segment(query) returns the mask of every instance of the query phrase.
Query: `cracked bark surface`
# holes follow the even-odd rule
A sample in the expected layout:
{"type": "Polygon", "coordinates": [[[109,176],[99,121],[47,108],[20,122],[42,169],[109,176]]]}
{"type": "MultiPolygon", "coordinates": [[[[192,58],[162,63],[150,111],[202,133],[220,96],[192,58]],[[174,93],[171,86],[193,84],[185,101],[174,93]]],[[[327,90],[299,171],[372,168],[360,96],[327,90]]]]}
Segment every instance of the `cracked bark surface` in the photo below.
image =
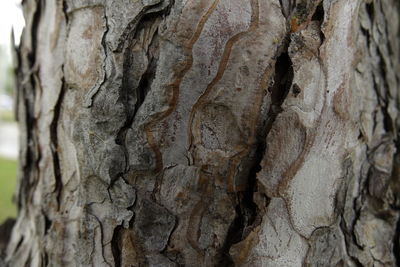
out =
{"type": "Polygon", "coordinates": [[[399,3],[394,0],[245,0],[109,0],[24,0],[23,5],[27,25],[17,52],[17,115],[21,131],[20,165],[17,194],[18,214],[11,236],[0,241],[0,264],[11,266],[395,266],[400,264],[400,177],[399,128],[400,38],[399,3]]]}

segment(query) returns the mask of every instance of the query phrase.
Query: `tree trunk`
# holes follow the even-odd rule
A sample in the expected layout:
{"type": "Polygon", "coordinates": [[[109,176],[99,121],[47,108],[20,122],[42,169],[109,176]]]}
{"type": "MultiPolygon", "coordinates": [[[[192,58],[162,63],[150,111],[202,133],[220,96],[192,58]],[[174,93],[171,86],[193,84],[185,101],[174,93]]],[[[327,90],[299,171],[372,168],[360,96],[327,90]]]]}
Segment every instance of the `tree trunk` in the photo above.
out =
{"type": "Polygon", "coordinates": [[[400,211],[399,90],[400,79],[399,4],[396,0],[131,0],[24,0],[23,5],[27,25],[17,52],[17,111],[21,133],[20,165],[16,200],[19,212],[6,252],[5,262],[11,266],[395,266],[400,263],[400,211]]]}

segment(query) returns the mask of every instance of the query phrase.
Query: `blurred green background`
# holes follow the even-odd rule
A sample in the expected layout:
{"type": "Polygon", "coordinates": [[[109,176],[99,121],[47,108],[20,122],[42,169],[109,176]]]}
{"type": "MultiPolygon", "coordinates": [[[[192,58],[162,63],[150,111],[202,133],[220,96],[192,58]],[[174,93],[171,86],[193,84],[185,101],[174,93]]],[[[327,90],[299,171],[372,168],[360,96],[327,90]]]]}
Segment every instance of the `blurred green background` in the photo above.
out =
{"type": "Polygon", "coordinates": [[[17,161],[3,158],[0,157],[0,224],[8,217],[15,217],[16,213],[16,208],[12,201],[12,197],[15,189],[16,179],[17,161]]]}
{"type": "Polygon", "coordinates": [[[22,11],[20,5],[21,0],[0,0],[0,92],[0,225],[6,217],[16,216],[16,209],[11,200],[15,190],[17,166],[18,148],[18,128],[13,116],[14,79],[11,53],[12,49],[12,41],[14,41],[13,45],[18,45],[21,33],[24,26],[24,21],[22,11]],[[11,39],[11,26],[15,36],[14,40],[11,39]]]}
{"type": "Polygon", "coordinates": [[[15,191],[17,166],[16,154],[17,154],[18,146],[17,142],[14,142],[18,135],[17,127],[15,122],[13,109],[12,105],[14,93],[14,82],[13,70],[11,62],[10,47],[0,43],[0,123],[0,224],[8,217],[16,217],[16,208],[12,201],[12,197],[15,191]],[[10,153],[14,151],[15,153],[10,153]]]}

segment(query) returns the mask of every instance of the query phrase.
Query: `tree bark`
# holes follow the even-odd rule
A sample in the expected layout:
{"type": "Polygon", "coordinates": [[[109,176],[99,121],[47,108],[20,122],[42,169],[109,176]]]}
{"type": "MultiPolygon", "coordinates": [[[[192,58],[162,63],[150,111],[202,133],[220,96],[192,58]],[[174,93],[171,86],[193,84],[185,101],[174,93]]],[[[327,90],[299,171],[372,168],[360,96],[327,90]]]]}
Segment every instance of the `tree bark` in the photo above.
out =
{"type": "Polygon", "coordinates": [[[17,112],[21,133],[20,162],[17,193],[18,215],[4,259],[9,266],[395,266],[400,264],[400,219],[399,85],[400,81],[399,2],[394,0],[122,0],[24,0],[23,4],[26,26],[17,54],[17,112]]]}

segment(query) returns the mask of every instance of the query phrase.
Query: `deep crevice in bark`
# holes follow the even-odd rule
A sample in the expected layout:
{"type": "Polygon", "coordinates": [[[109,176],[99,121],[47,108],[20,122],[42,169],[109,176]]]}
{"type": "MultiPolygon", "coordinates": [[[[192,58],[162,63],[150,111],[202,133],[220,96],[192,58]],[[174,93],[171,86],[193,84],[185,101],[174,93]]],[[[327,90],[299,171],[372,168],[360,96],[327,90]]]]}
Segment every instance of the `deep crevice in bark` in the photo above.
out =
{"type": "Polygon", "coordinates": [[[37,2],[37,6],[34,14],[33,17],[31,25],[31,31],[32,49],[27,55],[28,62],[30,62],[31,63],[30,68],[33,68],[36,61],[37,39],[40,20],[42,16],[42,2],[43,1],[39,0],[37,2]]]}
{"type": "Polygon", "coordinates": [[[245,191],[236,193],[236,200],[238,203],[235,208],[236,216],[229,228],[225,242],[221,249],[222,254],[219,266],[233,266],[233,262],[229,253],[230,247],[246,238],[250,231],[246,232],[246,228],[254,228],[257,218],[259,215],[259,209],[253,199],[254,194],[257,190],[257,183],[256,174],[262,169],[260,164],[264,156],[265,150],[265,138],[260,140],[256,147],[254,158],[254,163],[249,172],[247,188],[245,191]]]}
{"type": "Polygon", "coordinates": [[[279,1],[281,8],[282,14],[285,18],[289,18],[289,17],[294,9],[295,1],[287,0],[279,0],[279,1]]]}
{"type": "Polygon", "coordinates": [[[53,158],[54,171],[55,183],[55,192],[57,192],[57,204],[58,210],[60,209],[61,193],[63,185],[62,180],[61,174],[62,175],[60,167],[59,150],[60,148],[58,142],[58,131],[57,127],[61,111],[61,108],[66,90],[65,85],[64,77],[63,76],[62,81],[61,91],[54,109],[54,113],[52,122],[50,126],[50,131],[51,147],[53,158]]]}
{"type": "MultiPolygon", "coordinates": [[[[397,151],[394,156],[393,163],[392,178],[391,176],[392,181],[391,182],[396,185],[395,188],[392,188],[394,194],[394,198],[390,208],[396,212],[397,212],[398,217],[396,222],[395,225],[395,234],[394,234],[392,242],[393,242],[393,246],[392,250],[395,260],[396,266],[400,266],[400,202],[399,204],[398,199],[400,192],[397,190],[399,190],[398,185],[400,181],[400,174],[399,172],[400,168],[398,167],[400,156],[400,141],[398,137],[399,137],[398,135],[395,141],[395,146],[397,151]]],[[[394,186],[390,185],[388,186],[392,187],[394,186]]]]}
{"type": "Polygon", "coordinates": [[[321,2],[317,7],[313,15],[312,14],[312,19],[310,20],[314,21],[318,21],[322,22],[324,18],[324,13],[323,2],[321,2]]]}
{"type": "MultiPolygon", "coordinates": [[[[384,117],[383,120],[384,130],[388,133],[394,133],[394,124],[392,119],[389,113],[389,103],[386,94],[383,98],[383,96],[380,96],[379,88],[378,87],[379,85],[374,81],[375,87],[378,97],[379,104],[381,109],[381,111],[384,117]]],[[[380,60],[379,67],[380,77],[386,77],[386,66],[384,61],[384,57],[380,51],[379,47],[377,50],[380,60]]],[[[389,86],[387,83],[386,79],[383,79],[383,86],[385,90],[385,93],[388,94],[389,92],[389,86]]]]}
{"type": "Polygon", "coordinates": [[[11,218],[7,218],[1,225],[0,223],[0,264],[1,266],[1,261],[5,256],[6,249],[10,239],[13,227],[14,227],[16,220],[11,218]]]}
{"type": "Polygon", "coordinates": [[[44,261],[43,265],[45,266],[49,266],[49,256],[47,252],[45,252],[43,257],[44,261]]]}
{"type": "Polygon", "coordinates": [[[313,15],[312,16],[311,20],[319,22],[319,33],[321,41],[321,43],[320,47],[321,47],[325,40],[325,35],[321,28],[324,21],[325,15],[325,11],[323,6],[323,2],[322,0],[318,6],[317,6],[313,15]]]}
{"type": "Polygon", "coordinates": [[[267,117],[265,128],[265,139],[268,135],[276,118],[280,112],[282,112],[281,106],[290,91],[292,85],[294,74],[292,63],[289,55],[288,50],[290,43],[289,35],[283,43],[282,51],[277,58],[275,65],[275,74],[272,85],[268,89],[271,95],[271,105],[267,117]]]}
{"type": "MultiPolygon", "coordinates": [[[[130,86],[136,82],[130,79],[132,75],[129,74],[131,70],[132,61],[137,59],[133,58],[130,53],[132,50],[135,43],[132,41],[138,38],[138,34],[147,27],[151,27],[155,23],[160,16],[166,13],[165,9],[160,11],[161,12],[151,13],[143,16],[139,28],[132,33],[133,37],[129,38],[129,43],[125,49],[124,54],[125,59],[123,63],[124,74],[121,87],[122,95],[122,102],[124,103],[126,112],[126,120],[124,125],[120,130],[117,136],[116,143],[122,146],[125,152],[126,164],[125,172],[129,172],[129,156],[126,147],[126,133],[131,126],[140,107],[143,103],[147,94],[150,90],[152,82],[155,76],[158,59],[156,55],[150,55],[149,51],[152,46],[158,46],[158,43],[153,42],[157,37],[157,29],[148,47],[147,56],[149,62],[146,71],[143,73],[138,85],[134,89],[130,86]],[[136,95],[136,99],[132,98],[136,95]]],[[[154,49],[158,51],[158,48],[154,49]]]]}
{"type": "MultiPolygon", "coordinates": [[[[346,222],[344,216],[346,197],[348,189],[348,185],[341,186],[341,187],[343,195],[342,199],[337,198],[338,202],[342,202],[341,207],[336,204],[336,210],[340,216],[340,220],[339,227],[344,236],[345,250],[351,261],[358,267],[363,266],[359,260],[355,256],[351,254],[350,247],[356,248],[362,250],[363,248],[357,243],[357,239],[354,230],[355,226],[357,222],[360,217],[360,213],[361,211],[357,204],[358,198],[363,197],[361,194],[364,194],[360,191],[359,194],[353,201],[353,207],[354,219],[350,222],[346,222]],[[347,223],[351,224],[348,227],[347,223]]],[[[350,161],[345,161],[343,168],[345,170],[344,181],[342,182],[348,182],[349,179],[355,175],[353,172],[352,167],[353,163],[350,161]]]]}
{"type": "Polygon", "coordinates": [[[350,259],[357,267],[361,266],[362,267],[362,265],[358,260],[357,258],[353,257],[350,253],[349,247],[351,246],[351,239],[349,239],[349,237],[347,233],[347,229],[345,221],[343,216],[341,213],[340,218],[340,222],[338,226],[344,237],[344,247],[347,257],[348,255],[350,259]]]}
{"type": "MultiPolygon", "coordinates": [[[[400,215],[396,223],[395,233],[393,239],[393,254],[395,258],[396,266],[400,266],[400,215]]],[[[399,212],[399,210],[396,211],[399,212]]]]}
{"type": "MultiPolygon", "coordinates": [[[[27,131],[26,132],[27,146],[25,158],[26,163],[23,167],[23,174],[20,181],[20,189],[18,201],[18,210],[20,210],[23,205],[23,202],[28,200],[29,191],[33,184],[35,182],[31,180],[31,172],[34,167],[38,166],[39,158],[35,157],[34,147],[32,142],[35,138],[34,137],[34,129],[35,121],[34,117],[29,114],[33,114],[33,107],[29,104],[29,100],[26,94],[33,94],[33,92],[27,92],[28,88],[25,86],[21,87],[23,88],[17,89],[23,91],[22,97],[22,101],[25,107],[25,119],[26,127],[27,131]],[[27,163],[32,162],[32,165],[27,163]]],[[[31,79],[33,84],[34,84],[33,78],[31,79]]],[[[32,100],[35,96],[31,96],[32,100]]],[[[29,85],[29,89],[33,89],[30,87],[29,85]]]]}
{"type": "Polygon", "coordinates": [[[169,1],[167,6],[158,11],[151,12],[151,9],[156,9],[163,6],[165,0],[162,0],[157,3],[148,5],[144,8],[140,14],[139,14],[127,25],[119,39],[117,46],[114,52],[120,53],[124,49],[127,42],[130,43],[135,37],[135,32],[139,32],[138,27],[145,21],[147,17],[154,15],[156,17],[163,15],[168,15],[172,6],[174,5],[174,0],[169,1]]]}
{"type": "Polygon", "coordinates": [[[366,3],[365,5],[367,13],[372,23],[374,20],[374,2],[370,2],[372,3],[366,3]]]}
{"type": "Polygon", "coordinates": [[[294,72],[293,71],[292,62],[287,51],[288,49],[289,43],[285,45],[284,50],[276,60],[275,68],[275,72],[274,83],[272,87],[268,89],[271,94],[272,104],[271,109],[268,115],[268,117],[272,120],[271,123],[272,124],[278,114],[281,110],[281,106],[288,94],[292,84],[294,72]]]}
{"type": "Polygon", "coordinates": [[[139,83],[138,87],[136,89],[136,95],[137,99],[135,107],[132,115],[131,122],[132,123],[135,116],[138,110],[141,106],[143,103],[148,92],[150,91],[152,83],[155,77],[158,59],[154,56],[150,56],[150,60],[146,71],[142,76],[139,83]]]}
{"type": "MultiPolygon", "coordinates": [[[[373,78],[374,88],[376,93],[379,106],[384,118],[383,122],[385,131],[389,133],[394,133],[394,123],[389,113],[389,100],[390,96],[389,87],[387,76],[389,65],[388,67],[385,61],[385,56],[382,51],[379,44],[375,42],[371,32],[369,32],[373,29],[364,29],[361,27],[363,33],[367,39],[368,51],[372,48],[376,51],[376,55],[379,60],[373,72],[374,80],[373,78]],[[381,83],[377,81],[380,79],[382,79],[381,83]],[[374,42],[374,45],[372,46],[371,42],[374,42]]],[[[375,20],[375,13],[376,7],[374,6],[374,2],[364,4],[368,16],[372,24],[378,24],[375,20]]],[[[391,50],[390,43],[386,43],[389,52],[391,50]]],[[[368,55],[372,56],[370,51],[368,55]]],[[[387,36],[387,28],[386,31],[387,36]]]]}
{"type": "Polygon", "coordinates": [[[358,196],[359,197],[354,198],[353,205],[354,219],[351,223],[351,224],[350,228],[346,228],[344,229],[344,233],[352,239],[348,241],[355,245],[358,249],[363,250],[363,247],[358,244],[356,234],[355,236],[354,230],[357,222],[360,218],[361,213],[361,209],[362,208],[358,207],[357,202],[361,198],[365,198],[364,193],[360,192],[358,196]]]}
{"type": "MultiPolygon", "coordinates": [[[[53,117],[52,121],[50,125],[50,130],[51,150],[53,158],[55,185],[55,191],[57,195],[56,200],[57,198],[57,207],[60,211],[61,199],[61,193],[63,185],[62,180],[62,175],[59,156],[60,148],[58,142],[58,129],[57,129],[60,116],[62,109],[62,105],[64,98],[65,93],[67,89],[64,74],[64,64],[61,68],[62,72],[61,85],[60,91],[53,113],[53,117]]],[[[61,3],[63,12],[67,23],[68,23],[68,17],[66,11],[68,7],[66,1],[62,0],[61,3]]],[[[45,220],[48,220],[47,216],[45,220]]]]}
{"type": "Polygon", "coordinates": [[[231,247],[235,244],[245,239],[252,229],[261,223],[260,211],[253,198],[255,192],[257,192],[257,173],[262,169],[261,162],[265,154],[266,144],[266,139],[278,114],[282,111],[281,107],[291,88],[294,74],[293,69],[292,62],[288,54],[289,38],[286,38],[283,44],[282,51],[276,60],[275,67],[275,74],[273,78],[273,85],[267,90],[270,92],[272,101],[271,106],[264,124],[259,131],[260,132],[256,146],[252,162],[254,163],[249,170],[247,187],[245,191],[236,193],[236,197],[238,203],[235,208],[236,212],[236,217],[229,228],[225,242],[221,250],[221,259],[218,266],[232,266],[233,262],[229,252],[231,247]]]}
{"type": "Polygon", "coordinates": [[[42,212],[44,219],[44,229],[45,227],[44,231],[45,229],[44,233],[48,233],[49,230],[51,226],[51,221],[48,217],[44,211],[42,211],[42,212]]]}
{"type": "MultiPolygon", "coordinates": [[[[25,158],[26,163],[22,168],[23,173],[20,177],[20,184],[17,205],[20,211],[24,201],[28,201],[29,195],[29,191],[32,187],[35,181],[33,181],[31,172],[38,164],[40,157],[36,156],[34,145],[36,140],[34,132],[36,119],[34,117],[34,105],[35,93],[34,86],[36,82],[33,76],[35,71],[34,68],[36,60],[36,52],[37,40],[38,26],[41,16],[41,1],[38,1],[33,17],[32,24],[30,25],[32,45],[31,50],[26,53],[26,58],[21,58],[19,71],[19,82],[17,85],[18,95],[19,99],[17,101],[24,106],[24,117],[25,121],[20,122],[25,123],[26,131],[26,140],[27,144],[25,158]],[[22,81],[29,79],[29,82],[23,83],[22,81]]],[[[25,41],[22,35],[21,37],[20,52],[25,41]]]]}
{"type": "Polygon", "coordinates": [[[18,251],[21,247],[25,239],[24,236],[20,236],[22,237],[19,239],[15,248],[15,251],[18,251]]]}
{"type": "Polygon", "coordinates": [[[111,242],[112,253],[113,255],[115,267],[121,267],[121,254],[120,241],[121,231],[123,228],[121,225],[119,226],[117,226],[114,230],[113,236],[111,242]]]}
{"type": "MultiPolygon", "coordinates": [[[[146,14],[140,18],[137,25],[130,32],[127,37],[126,44],[124,51],[123,72],[124,73],[121,88],[121,101],[124,103],[126,115],[126,120],[123,126],[117,134],[116,143],[121,146],[124,151],[126,164],[124,172],[119,175],[123,177],[129,170],[129,154],[127,149],[126,138],[127,132],[132,125],[136,115],[151,88],[152,83],[155,77],[158,59],[158,55],[153,53],[153,48],[156,54],[159,49],[158,47],[159,43],[157,37],[158,33],[158,29],[155,30],[154,35],[152,35],[148,47],[142,49],[147,49],[146,54],[148,61],[147,69],[142,75],[136,87],[132,88],[132,84],[136,84],[136,81],[131,81],[132,62],[137,59],[131,55],[133,48],[135,44],[134,40],[139,38],[139,34],[147,28],[151,27],[158,22],[160,16],[168,15],[170,11],[171,3],[168,7],[157,12],[146,14]]],[[[112,251],[116,267],[117,266],[121,266],[121,249],[119,244],[120,234],[122,226],[117,226],[114,231],[111,243],[112,251]]],[[[132,227],[133,217],[130,222],[130,227],[132,227]]],[[[133,210],[133,206],[128,208],[128,210],[133,210]]],[[[117,176],[110,185],[117,180],[117,176]]]]}

